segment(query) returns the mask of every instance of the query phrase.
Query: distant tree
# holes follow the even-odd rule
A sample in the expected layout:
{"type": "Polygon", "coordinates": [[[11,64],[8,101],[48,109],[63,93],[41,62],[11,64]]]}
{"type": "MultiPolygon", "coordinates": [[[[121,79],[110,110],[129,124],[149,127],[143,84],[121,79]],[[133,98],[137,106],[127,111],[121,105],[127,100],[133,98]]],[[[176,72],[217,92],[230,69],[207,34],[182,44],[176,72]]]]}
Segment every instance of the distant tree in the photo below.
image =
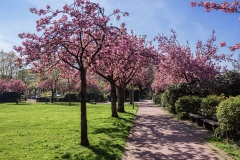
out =
{"type": "Polygon", "coordinates": [[[8,87],[9,91],[17,93],[16,94],[16,98],[15,96],[16,100],[17,105],[18,104],[20,96],[21,96],[21,93],[22,95],[24,91],[27,90],[27,87],[23,81],[16,79],[12,79],[8,81],[8,87]]]}
{"type": "Polygon", "coordinates": [[[16,54],[12,51],[8,52],[4,52],[4,50],[1,50],[0,53],[0,74],[1,78],[9,79],[13,79],[12,78],[17,76],[17,72],[18,68],[15,64],[15,59],[17,58],[16,54]]]}
{"type": "Polygon", "coordinates": [[[57,84],[56,84],[54,79],[52,78],[46,78],[46,79],[40,82],[39,81],[38,87],[39,89],[46,90],[50,90],[51,92],[51,103],[53,103],[54,94],[57,86],[57,84]]]}
{"type": "Polygon", "coordinates": [[[8,88],[7,81],[4,79],[0,79],[0,92],[4,92],[8,90],[8,88]]]}
{"type": "Polygon", "coordinates": [[[25,83],[29,80],[30,74],[30,70],[28,69],[22,69],[18,71],[17,78],[25,82],[25,83]]]}
{"type": "Polygon", "coordinates": [[[232,63],[233,67],[233,71],[234,70],[238,72],[240,72],[240,53],[239,53],[236,61],[232,63]]]}

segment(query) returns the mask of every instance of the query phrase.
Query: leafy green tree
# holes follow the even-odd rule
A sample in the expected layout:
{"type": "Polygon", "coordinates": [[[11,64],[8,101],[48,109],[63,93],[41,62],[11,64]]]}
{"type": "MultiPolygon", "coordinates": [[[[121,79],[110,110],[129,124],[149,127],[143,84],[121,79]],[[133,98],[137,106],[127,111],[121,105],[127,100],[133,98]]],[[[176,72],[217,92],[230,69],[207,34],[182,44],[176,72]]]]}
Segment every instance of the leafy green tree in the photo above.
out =
{"type": "Polygon", "coordinates": [[[215,82],[215,88],[216,94],[220,95],[222,93],[227,97],[231,95],[232,96],[236,96],[240,94],[240,73],[238,71],[234,70],[232,71],[228,71],[221,75],[217,77],[217,80],[215,82]]]}
{"type": "Polygon", "coordinates": [[[4,52],[4,50],[1,50],[0,53],[0,74],[1,78],[9,79],[13,79],[11,78],[16,77],[18,68],[15,64],[15,59],[17,58],[16,54],[12,51],[8,52],[4,52]]]}

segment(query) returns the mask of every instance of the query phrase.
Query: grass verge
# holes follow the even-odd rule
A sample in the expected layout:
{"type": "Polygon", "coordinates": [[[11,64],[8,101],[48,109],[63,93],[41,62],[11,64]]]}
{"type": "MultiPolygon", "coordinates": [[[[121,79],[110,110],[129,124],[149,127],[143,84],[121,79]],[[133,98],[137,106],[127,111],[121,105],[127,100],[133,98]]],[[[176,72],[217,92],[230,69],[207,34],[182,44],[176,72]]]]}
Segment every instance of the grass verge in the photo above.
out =
{"type": "Polygon", "coordinates": [[[137,109],[137,107],[133,110],[131,105],[126,105],[125,109],[127,113],[119,113],[120,118],[111,118],[111,110],[110,105],[104,104],[87,104],[88,122],[88,136],[90,143],[90,147],[84,147],[80,146],[80,109],[79,104],[73,103],[71,107],[66,103],[56,103],[52,104],[38,103],[23,103],[18,105],[7,103],[5,104],[0,104],[0,155],[1,159],[22,159],[26,160],[39,159],[75,159],[79,160],[88,159],[86,160],[120,159],[125,146],[126,140],[137,109]]]}
{"type": "Polygon", "coordinates": [[[225,152],[226,154],[235,160],[240,160],[240,147],[235,144],[232,144],[227,141],[227,140],[219,138],[212,137],[210,138],[205,139],[210,143],[214,145],[218,148],[225,152]]]}

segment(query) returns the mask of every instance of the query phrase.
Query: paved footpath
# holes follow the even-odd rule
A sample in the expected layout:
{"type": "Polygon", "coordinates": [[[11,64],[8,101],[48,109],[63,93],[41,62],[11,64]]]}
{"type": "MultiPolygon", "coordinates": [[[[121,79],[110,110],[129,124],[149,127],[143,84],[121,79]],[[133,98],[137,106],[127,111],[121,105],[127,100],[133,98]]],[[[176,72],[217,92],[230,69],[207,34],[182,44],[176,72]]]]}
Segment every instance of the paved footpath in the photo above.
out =
{"type": "Polygon", "coordinates": [[[144,101],[138,103],[139,107],[136,117],[135,121],[132,126],[128,140],[121,160],[159,160],[164,159],[171,160],[169,159],[178,160],[213,160],[232,159],[213,146],[204,141],[203,137],[204,138],[210,135],[210,131],[203,130],[189,122],[184,122],[178,121],[169,116],[170,115],[159,107],[157,107],[150,102],[152,101],[144,101]]]}

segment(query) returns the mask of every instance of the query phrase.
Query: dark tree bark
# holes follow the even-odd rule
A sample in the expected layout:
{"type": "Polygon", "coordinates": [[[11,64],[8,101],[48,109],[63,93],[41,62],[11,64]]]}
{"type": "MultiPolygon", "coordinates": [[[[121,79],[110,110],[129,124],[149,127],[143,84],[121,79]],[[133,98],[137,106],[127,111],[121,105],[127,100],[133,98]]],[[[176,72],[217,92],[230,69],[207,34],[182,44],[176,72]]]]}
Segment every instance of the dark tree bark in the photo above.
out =
{"type": "Polygon", "coordinates": [[[111,82],[111,105],[112,113],[112,117],[116,117],[117,118],[118,117],[116,104],[117,100],[116,91],[116,87],[114,82],[111,82]]]}
{"type": "Polygon", "coordinates": [[[120,112],[125,112],[124,105],[124,88],[122,87],[118,87],[118,107],[117,111],[120,112]]]}
{"type": "Polygon", "coordinates": [[[117,117],[115,118],[119,117],[117,113],[117,103],[116,105],[117,101],[116,88],[116,84],[115,84],[117,80],[118,79],[114,79],[113,76],[113,74],[108,76],[106,76],[103,74],[99,72],[96,72],[96,73],[105,79],[110,83],[111,87],[111,105],[112,117],[117,117]]]}
{"type": "Polygon", "coordinates": [[[131,105],[132,103],[132,90],[133,89],[129,90],[129,101],[131,105]]]}
{"type": "Polygon", "coordinates": [[[81,84],[82,82],[81,89],[81,108],[80,106],[81,110],[81,142],[80,142],[82,146],[89,146],[88,134],[87,119],[86,101],[86,85],[87,87],[86,82],[86,70],[83,68],[81,68],[81,84]]]}
{"type": "Polygon", "coordinates": [[[54,93],[54,89],[52,89],[51,92],[51,103],[53,103],[54,93]]]}
{"type": "Polygon", "coordinates": [[[20,94],[16,93],[15,92],[16,100],[16,104],[20,104],[19,103],[18,95],[20,94]]]}

